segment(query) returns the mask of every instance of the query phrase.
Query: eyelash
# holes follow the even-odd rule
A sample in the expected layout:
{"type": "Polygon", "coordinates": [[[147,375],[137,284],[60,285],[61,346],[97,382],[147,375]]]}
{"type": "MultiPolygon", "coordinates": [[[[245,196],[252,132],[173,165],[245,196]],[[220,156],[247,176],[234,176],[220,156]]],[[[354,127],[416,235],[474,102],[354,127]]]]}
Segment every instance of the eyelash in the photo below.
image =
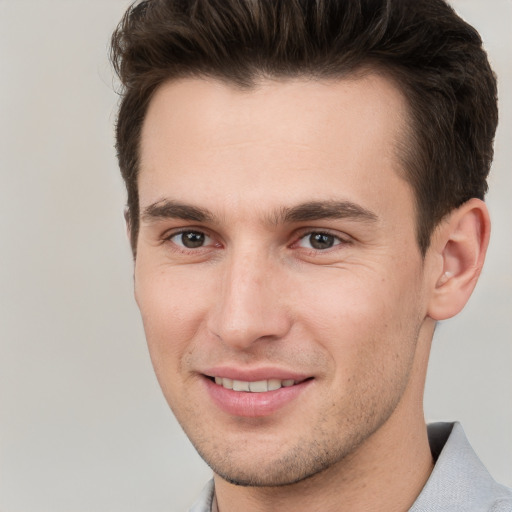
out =
{"type": "Polygon", "coordinates": [[[297,245],[302,248],[316,254],[321,253],[327,252],[331,249],[333,249],[341,245],[346,245],[350,241],[340,236],[328,231],[324,230],[310,230],[303,233],[298,237],[297,241],[292,244],[292,247],[297,245]],[[333,239],[333,244],[329,247],[322,249],[311,247],[304,247],[300,245],[301,242],[307,239],[312,237],[314,235],[319,236],[328,237],[333,239]]]}
{"type": "MultiPolygon", "coordinates": [[[[213,240],[213,237],[208,234],[204,229],[186,228],[188,229],[182,229],[178,231],[174,231],[170,233],[165,234],[163,238],[163,242],[170,242],[176,250],[187,253],[191,251],[198,252],[202,249],[208,248],[208,246],[200,246],[196,248],[188,248],[183,245],[176,243],[172,239],[181,235],[181,236],[188,233],[191,234],[203,235],[203,236],[213,240]]],[[[214,246],[221,246],[218,243],[214,246]]]]}
{"type": "MultiPolygon", "coordinates": [[[[341,245],[346,245],[351,243],[349,239],[340,236],[332,233],[327,230],[311,230],[301,232],[299,236],[294,238],[296,240],[287,247],[293,248],[298,247],[313,254],[325,253],[341,245]],[[333,245],[324,249],[320,249],[312,247],[306,247],[300,246],[301,241],[314,235],[332,237],[334,241],[333,245]]],[[[202,250],[210,248],[209,245],[202,245],[195,248],[188,248],[183,245],[176,243],[172,239],[181,235],[195,233],[193,234],[203,235],[213,241],[214,237],[209,234],[203,229],[188,228],[165,234],[162,240],[164,242],[170,242],[175,250],[180,252],[187,253],[193,252],[197,253],[202,250]]],[[[213,247],[222,247],[221,243],[214,243],[213,247]]]]}

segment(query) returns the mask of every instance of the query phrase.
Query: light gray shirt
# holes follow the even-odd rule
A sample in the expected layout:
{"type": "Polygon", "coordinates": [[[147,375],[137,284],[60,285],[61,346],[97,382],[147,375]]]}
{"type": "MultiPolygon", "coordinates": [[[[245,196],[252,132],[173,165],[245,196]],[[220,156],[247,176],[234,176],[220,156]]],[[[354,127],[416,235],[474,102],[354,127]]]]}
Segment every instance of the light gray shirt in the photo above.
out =
{"type": "MultiPolygon", "coordinates": [[[[435,462],[435,467],[423,489],[411,508],[408,512],[512,512],[512,490],[495,482],[476,455],[467,439],[460,423],[436,423],[428,425],[428,433],[430,446],[435,462]]],[[[212,505],[214,501],[214,485],[212,479],[203,490],[198,500],[188,512],[212,512],[212,505]]]]}

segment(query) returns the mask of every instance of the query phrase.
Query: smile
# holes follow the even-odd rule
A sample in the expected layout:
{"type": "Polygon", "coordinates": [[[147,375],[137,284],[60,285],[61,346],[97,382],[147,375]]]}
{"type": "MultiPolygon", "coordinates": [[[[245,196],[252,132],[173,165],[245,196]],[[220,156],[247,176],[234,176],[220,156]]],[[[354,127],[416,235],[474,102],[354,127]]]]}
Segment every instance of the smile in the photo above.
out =
{"type": "Polygon", "coordinates": [[[242,377],[241,372],[231,370],[225,371],[230,377],[219,376],[220,371],[214,371],[209,375],[203,373],[203,380],[208,394],[213,403],[224,412],[232,416],[243,417],[260,417],[272,415],[282,408],[294,402],[309,389],[316,379],[312,376],[282,375],[283,378],[271,377],[272,373],[268,369],[264,371],[244,372],[256,374],[246,376],[246,380],[232,378],[237,376],[242,377]],[[262,373],[266,373],[270,378],[264,379],[262,373]]]}
{"type": "Polygon", "coordinates": [[[274,391],[284,387],[291,387],[299,382],[292,379],[281,380],[279,379],[273,378],[265,380],[251,381],[245,381],[220,377],[214,377],[215,383],[223,388],[235,391],[242,392],[263,393],[261,392],[274,391]]]}

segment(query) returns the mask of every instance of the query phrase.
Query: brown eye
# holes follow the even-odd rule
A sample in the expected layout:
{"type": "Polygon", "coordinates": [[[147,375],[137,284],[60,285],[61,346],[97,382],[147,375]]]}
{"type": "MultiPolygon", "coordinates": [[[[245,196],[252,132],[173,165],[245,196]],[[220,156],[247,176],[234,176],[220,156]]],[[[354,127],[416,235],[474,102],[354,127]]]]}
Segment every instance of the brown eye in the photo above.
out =
{"type": "Polygon", "coordinates": [[[318,250],[323,250],[328,249],[332,247],[341,243],[340,239],[333,235],[326,233],[318,232],[314,232],[306,235],[300,240],[299,245],[302,247],[318,250]]]}
{"type": "Polygon", "coordinates": [[[170,240],[177,245],[181,246],[188,249],[193,249],[203,247],[206,243],[211,243],[211,239],[206,235],[202,232],[196,231],[183,231],[185,232],[178,233],[169,238],[170,240]]]}

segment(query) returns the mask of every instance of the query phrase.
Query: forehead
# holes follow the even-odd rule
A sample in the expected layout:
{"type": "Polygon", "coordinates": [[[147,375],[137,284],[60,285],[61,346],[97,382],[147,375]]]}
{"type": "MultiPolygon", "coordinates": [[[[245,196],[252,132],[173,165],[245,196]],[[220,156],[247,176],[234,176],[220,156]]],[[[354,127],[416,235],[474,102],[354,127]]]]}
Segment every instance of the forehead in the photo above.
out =
{"type": "Polygon", "coordinates": [[[149,106],[142,131],[139,191],[142,207],[167,197],[180,200],[192,198],[207,208],[219,209],[220,194],[225,205],[238,209],[248,202],[263,208],[267,202],[274,207],[288,198],[299,201],[333,199],[347,199],[361,203],[372,200],[366,192],[376,190],[378,196],[386,188],[402,187],[410,195],[408,185],[400,178],[401,168],[396,153],[396,143],[404,137],[407,115],[406,102],[402,94],[392,82],[377,74],[369,74],[363,77],[338,80],[263,80],[253,88],[243,89],[214,80],[204,79],[188,79],[166,83],[157,90],[149,106]]]}

